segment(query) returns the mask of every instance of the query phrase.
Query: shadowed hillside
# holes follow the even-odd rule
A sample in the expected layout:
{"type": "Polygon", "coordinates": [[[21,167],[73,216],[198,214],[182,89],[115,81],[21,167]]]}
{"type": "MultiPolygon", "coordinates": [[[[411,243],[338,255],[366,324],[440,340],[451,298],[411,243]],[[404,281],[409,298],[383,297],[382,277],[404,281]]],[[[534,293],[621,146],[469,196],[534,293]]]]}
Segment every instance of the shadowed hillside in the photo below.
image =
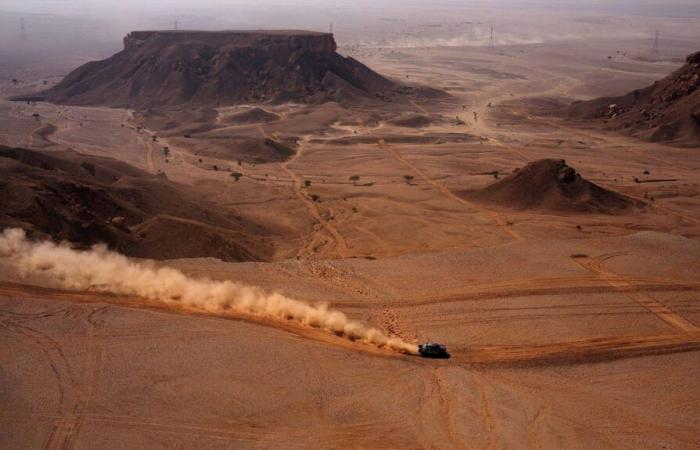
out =
{"type": "Polygon", "coordinates": [[[252,234],[255,226],[232,213],[221,213],[201,199],[197,198],[184,187],[171,182],[161,176],[152,175],[116,160],[80,155],[74,152],[44,152],[0,146],[0,227],[20,227],[37,237],[49,236],[56,240],[65,240],[87,246],[102,243],[129,256],[161,259],[210,256],[229,261],[263,260],[269,257],[271,249],[252,234]]]}
{"type": "Polygon", "coordinates": [[[475,201],[497,205],[519,210],[535,209],[566,212],[592,212],[613,213],[636,207],[642,207],[643,203],[618,193],[603,188],[586,180],[563,160],[551,159],[545,159],[532,162],[503,179],[483,189],[463,192],[464,196],[475,201]]]}
{"type": "Polygon", "coordinates": [[[654,142],[665,142],[685,146],[700,146],[700,51],[687,57],[686,64],[676,72],[646,88],[633,91],[624,96],[603,98],[577,103],[566,109],[566,113],[571,119],[588,120],[596,120],[604,122],[606,128],[613,129],[654,142]]]}

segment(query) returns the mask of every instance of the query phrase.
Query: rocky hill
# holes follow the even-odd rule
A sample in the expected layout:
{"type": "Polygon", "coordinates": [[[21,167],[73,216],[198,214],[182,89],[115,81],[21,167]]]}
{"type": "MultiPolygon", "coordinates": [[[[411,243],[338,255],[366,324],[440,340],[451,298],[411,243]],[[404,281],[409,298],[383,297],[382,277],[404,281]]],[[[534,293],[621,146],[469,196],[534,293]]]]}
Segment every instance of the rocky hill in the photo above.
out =
{"type": "Polygon", "coordinates": [[[642,202],[601,187],[585,179],[563,160],[553,159],[544,159],[529,163],[525,167],[517,169],[507,177],[482,189],[462,192],[463,196],[473,201],[491,204],[518,210],[544,210],[556,212],[584,212],[613,213],[644,206],[642,202]]]}
{"type": "Polygon", "coordinates": [[[330,100],[389,99],[401,90],[400,86],[376,73],[353,58],[340,56],[336,51],[336,44],[331,34],[303,31],[133,31],[124,38],[124,49],[106,60],[90,62],[74,70],[58,85],[34,97],[56,103],[79,105],[99,105],[140,109],[175,106],[185,104],[214,106],[250,102],[318,102],[330,100]]]}
{"type": "Polygon", "coordinates": [[[70,151],[56,151],[46,152],[0,146],[0,227],[21,227],[33,237],[67,241],[86,246],[104,242],[111,248],[129,256],[157,259],[196,257],[214,257],[227,261],[266,260],[274,250],[259,238],[259,228],[230,211],[219,211],[185,187],[112,159],[87,156],[70,151]]]}
{"type": "Polygon", "coordinates": [[[647,140],[685,146],[700,146],[700,51],[687,57],[686,64],[671,75],[643,89],[633,91],[622,97],[611,97],[576,103],[567,108],[564,113],[571,119],[601,122],[608,129],[612,129],[647,140]]]}

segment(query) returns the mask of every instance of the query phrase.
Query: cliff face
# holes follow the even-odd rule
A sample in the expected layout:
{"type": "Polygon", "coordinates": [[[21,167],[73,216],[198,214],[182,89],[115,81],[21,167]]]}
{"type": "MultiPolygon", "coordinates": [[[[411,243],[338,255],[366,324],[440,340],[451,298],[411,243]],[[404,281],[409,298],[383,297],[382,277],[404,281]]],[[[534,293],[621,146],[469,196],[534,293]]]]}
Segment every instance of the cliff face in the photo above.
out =
{"type": "Polygon", "coordinates": [[[322,53],[332,53],[336,51],[336,44],[331,34],[300,31],[219,31],[215,32],[203,31],[133,31],[124,38],[124,50],[134,50],[150,42],[158,46],[176,45],[180,42],[187,41],[198,41],[214,47],[257,47],[273,49],[284,52],[302,51],[322,53]]]}
{"type": "Polygon", "coordinates": [[[124,50],[105,60],[87,63],[71,73],[58,85],[41,95],[47,100],[57,103],[81,105],[99,105],[136,108],[163,107],[187,104],[204,104],[213,106],[255,101],[283,101],[318,102],[337,98],[340,92],[345,99],[372,98],[384,98],[391,95],[397,85],[352,58],[347,58],[336,53],[336,44],[331,34],[300,31],[134,31],[124,38],[124,50]]]}

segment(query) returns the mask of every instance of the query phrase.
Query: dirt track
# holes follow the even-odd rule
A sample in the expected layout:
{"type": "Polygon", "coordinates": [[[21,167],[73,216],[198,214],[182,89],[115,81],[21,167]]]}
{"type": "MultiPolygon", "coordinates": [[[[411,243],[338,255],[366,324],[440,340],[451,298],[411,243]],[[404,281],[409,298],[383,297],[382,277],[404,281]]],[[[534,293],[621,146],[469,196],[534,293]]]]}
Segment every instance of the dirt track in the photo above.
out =
{"type": "Polygon", "coordinates": [[[462,204],[467,206],[471,209],[487,215],[492,218],[501,229],[515,240],[522,240],[521,236],[511,229],[508,225],[502,214],[492,211],[488,211],[473,204],[458,196],[441,184],[427,177],[422,171],[402,157],[399,153],[390,146],[381,138],[378,142],[379,147],[386,151],[398,161],[403,164],[424,181],[434,187],[448,198],[462,204]]]}
{"type": "MultiPolygon", "coordinates": [[[[681,329],[688,335],[631,336],[603,337],[582,341],[560,342],[542,345],[518,346],[499,346],[451,347],[452,357],[449,363],[486,365],[499,364],[540,365],[545,364],[583,364],[602,361],[700,350],[700,333],[696,330],[681,329]]],[[[322,330],[317,330],[289,323],[259,317],[235,314],[222,316],[216,313],[209,313],[190,308],[171,302],[166,303],[130,297],[124,297],[96,292],[69,292],[18,284],[0,283],[0,298],[10,299],[14,298],[35,299],[50,298],[66,302],[82,304],[107,304],[119,307],[160,311],[176,314],[216,317],[231,320],[240,320],[263,326],[284,330],[290,333],[335,345],[350,350],[389,357],[401,356],[390,351],[377,349],[362,343],[352,343],[342,338],[337,338],[322,330]]],[[[60,356],[60,349],[49,339],[39,333],[34,333],[35,338],[44,343],[49,342],[42,347],[52,347],[60,356]]],[[[21,326],[11,323],[18,331],[22,332],[21,326]]],[[[407,360],[417,358],[413,356],[406,356],[407,360]]],[[[432,362],[423,360],[427,365],[432,362]]]]}
{"type": "MultiPolygon", "coordinates": [[[[480,446],[509,446],[512,439],[546,440],[551,426],[566,434],[591,421],[609,430],[586,439],[612,446],[623,441],[614,430],[623,428],[640,435],[651,435],[647,425],[654,422],[653,434],[682,447],[692,447],[698,439],[687,430],[688,416],[674,416],[669,396],[694,394],[696,387],[685,376],[700,355],[700,334],[678,332],[627,296],[638,291],[655,298],[662,293],[696,293],[699,285],[690,278],[660,279],[644,275],[625,274],[625,286],[612,285],[573,261],[568,254],[614,245],[621,248],[652,247],[645,262],[655,263],[655,245],[673,250],[684,244],[653,236],[616,241],[602,240],[550,252],[531,262],[529,279],[503,272],[492,282],[487,282],[491,262],[475,270],[481,251],[442,255],[438,260],[465,259],[444,275],[464,291],[456,298],[404,297],[423,282],[416,275],[391,281],[384,273],[422,272],[434,256],[391,259],[381,262],[349,259],[308,271],[305,265],[266,264],[266,278],[275,285],[290,277],[296,280],[292,293],[309,301],[337,298],[333,305],[357,318],[370,317],[376,301],[398,312],[393,321],[407,334],[430,328],[451,349],[451,360],[437,361],[399,354],[352,342],[320,330],[257,317],[215,316],[178,305],[90,292],[69,292],[5,282],[0,285],[3,352],[29,351],[17,372],[29,363],[38,381],[50,373],[49,382],[36,389],[53,402],[40,410],[21,407],[0,410],[0,421],[13,429],[28,429],[51,448],[71,448],[85,441],[110,443],[112,429],[131,445],[150,443],[150,435],[162,442],[196,442],[210,446],[261,442],[259,427],[270,429],[270,420],[293,424],[300,413],[315,425],[327,443],[351,440],[364,446],[376,446],[381,442],[404,446],[410,441],[460,446],[467,441],[480,446]],[[504,310],[515,309],[534,313],[513,324],[506,315],[492,318],[490,329],[519,343],[497,344],[487,336],[465,340],[454,326],[443,327],[445,316],[488,317],[472,307],[477,304],[504,310]],[[344,296],[351,274],[373,290],[392,292],[393,302],[384,297],[358,302],[344,296]],[[321,406],[326,411],[345,411],[359,401],[372,408],[329,419],[312,412],[321,406]],[[554,339],[537,340],[539,313],[558,311],[545,320],[554,339]],[[558,276],[546,277],[546,262],[560,259],[558,276]],[[469,287],[457,282],[467,273],[485,279],[469,287]],[[514,420],[537,430],[524,434],[511,431],[514,420]],[[396,401],[418,415],[397,414],[396,401]],[[155,387],[137,395],[146,379],[155,387]],[[183,404],[178,398],[183,389],[192,394],[183,404]],[[269,412],[282,394],[283,405],[269,412]],[[563,298],[562,306],[546,306],[563,298]],[[572,322],[566,309],[577,313],[572,322]],[[135,405],[127,398],[141,398],[135,405]],[[659,387],[650,393],[648,384],[659,387]]],[[[261,276],[257,264],[207,264],[181,261],[185,271],[202,269],[210,276],[244,280],[261,276]]],[[[314,445],[297,427],[279,424],[262,442],[275,446],[295,435],[301,446],[314,445]]],[[[519,253],[532,244],[522,243],[490,251],[495,259],[519,253]]],[[[592,259],[608,271],[611,260],[601,256],[592,259]]],[[[565,440],[575,447],[579,437],[565,440]]],[[[700,250],[691,245],[687,250],[694,254],[700,250]]]]}
{"type": "MultiPolygon", "coordinates": [[[[307,196],[302,190],[303,179],[289,168],[289,166],[303,156],[304,143],[300,143],[294,156],[280,165],[283,171],[289,175],[293,182],[294,190],[296,197],[303,202],[312,218],[320,224],[332,237],[335,242],[335,251],[339,257],[343,258],[348,256],[348,248],[345,240],[335,227],[320,214],[314,201],[307,196]]],[[[309,245],[314,245],[314,238],[309,245]]]]}

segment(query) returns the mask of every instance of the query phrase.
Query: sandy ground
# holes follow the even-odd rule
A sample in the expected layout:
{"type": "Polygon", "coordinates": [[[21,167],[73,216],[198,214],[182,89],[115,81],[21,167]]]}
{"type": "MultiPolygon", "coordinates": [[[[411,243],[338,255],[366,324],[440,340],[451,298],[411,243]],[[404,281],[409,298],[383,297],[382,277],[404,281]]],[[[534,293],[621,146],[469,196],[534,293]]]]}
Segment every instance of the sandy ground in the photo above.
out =
{"type": "MultiPolygon", "coordinates": [[[[383,74],[448,90],[457,100],[443,103],[415,103],[375,119],[376,111],[325,105],[319,112],[296,106],[264,107],[280,116],[277,122],[233,126],[188,137],[147,129],[140,132],[130,111],[0,102],[0,143],[50,149],[68,147],[87,154],[107,155],[196,188],[223,209],[229,207],[274,232],[274,262],[227,264],[211,259],[166,261],[192,275],[242,281],[312,302],[327,301],[350,315],[409,340],[445,342],[454,358],[437,362],[370,348],[322,332],[250,317],[218,318],[132,299],[88,293],[65,293],[31,287],[6,270],[0,288],[0,423],[0,448],[229,448],[233,447],[574,448],[696,448],[700,446],[700,390],[693,375],[700,369],[700,312],[696,303],[700,285],[700,215],[697,150],[667,147],[568,126],[560,121],[530,117],[520,101],[537,97],[591,98],[643,87],[679,66],[607,56],[615,47],[569,43],[502,47],[497,50],[449,47],[372,51],[362,60],[383,74]],[[649,203],[645,211],[622,215],[519,212],[469,203],[455,192],[483,186],[529,161],[544,158],[563,158],[590,180],[649,203]],[[223,154],[213,143],[218,137],[299,137],[298,153],[285,163],[238,163],[237,149],[223,154]],[[415,114],[437,117],[428,127],[408,128],[389,123],[393,118],[415,114]],[[234,170],[244,174],[237,183],[229,174],[234,170]]],[[[235,108],[218,111],[219,120],[235,112],[235,108]]]]}

